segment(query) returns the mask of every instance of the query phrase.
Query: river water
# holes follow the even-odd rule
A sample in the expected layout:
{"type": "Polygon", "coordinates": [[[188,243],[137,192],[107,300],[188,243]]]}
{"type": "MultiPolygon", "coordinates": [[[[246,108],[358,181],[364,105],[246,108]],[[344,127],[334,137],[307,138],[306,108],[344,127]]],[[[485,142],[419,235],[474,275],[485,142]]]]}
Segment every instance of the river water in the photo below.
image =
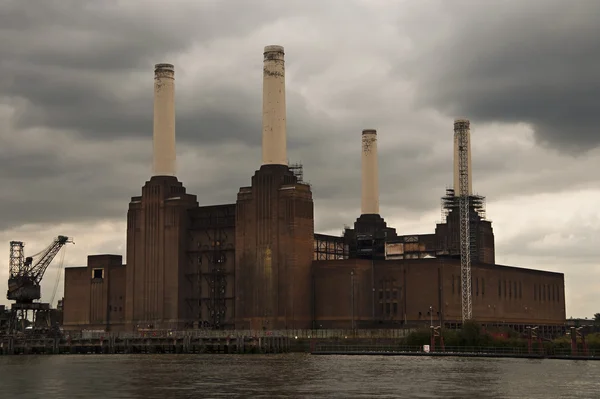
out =
{"type": "Polygon", "coordinates": [[[0,357],[0,397],[24,399],[33,398],[168,398],[440,398],[600,398],[600,362],[590,361],[458,358],[363,356],[313,356],[305,354],[285,354],[281,355],[82,355],[8,356],[0,357]]]}

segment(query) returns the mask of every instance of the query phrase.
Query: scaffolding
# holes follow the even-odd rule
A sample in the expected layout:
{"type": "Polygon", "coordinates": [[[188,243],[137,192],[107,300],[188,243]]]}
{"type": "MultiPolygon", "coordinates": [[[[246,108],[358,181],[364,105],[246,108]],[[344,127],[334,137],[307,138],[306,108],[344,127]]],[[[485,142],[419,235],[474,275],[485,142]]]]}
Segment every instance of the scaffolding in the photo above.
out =
{"type": "Polygon", "coordinates": [[[469,182],[470,175],[469,164],[469,134],[470,124],[468,120],[457,120],[454,124],[454,130],[458,143],[459,169],[459,197],[460,219],[460,248],[461,270],[462,304],[462,322],[472,319],[471,264],[471,253],[472,235],[470,229],[470,203],[469,182]]]}
{"type": "MultiPolygon", "coordinates": [[[[479,234],[478,223],[486,220],[486,197],[476,194],[468,196],[469,222],[469,233],[471,261],[481,259],[480,246],[478,239],[479,234]]],[[[445,194],[441,199],[441,209],[442,223],[457,225],[460,231],[461,227],[460,216],[461,215],[460,204],[461,197],[451,188],[447,188],[445,194]],[[453,218],[453,223],[449,220],[453,218]]],[[[453,235],[449,235],[449,240],[442,245],[442,252],[451,255],[459,255],[461,246],[460,233],[456,239],[453,235]]]]}
{"type": "Polygon", "coordinates": [[[293,163],[289,165],[289,168],[297,179],[298,184],[299,183],[304,183],[303,168],[303,164],[301,163],[293,163]]]}
{"type": "MultiPolygon", "coordinates": [[[[452,188],[447,188],[445,195],[441,197],[441,210],[442,222],[448,222],[448,218],[451,213],[456,210],[458,213],[460,205],[460,196],[457,196],[455,190],[452,188]]],[[[473,194],[468,196],[469,207],[470,211],[478,215],[480,220],[487,220],[486,207],[486,197],[477,194],[473,194]]]]}
{"type": "MultiPolygon", "coordinates": [[[[189,292],[193,294],[188,300],[192,311],[196,313],[195,322],[198,328],[221,329],[231,327],[232,318],[228,313],[228,302],[233,302],[233,297],[228,295],[228,286],[233,275],[234,250],[233,237],[228,234],[234,227],[235,222],[234,207],[226,206],[199,208],[198,214],[192,215],[192,226],[190,230],[193,249],[189,251],[190,261],[195,263],[187,276],[192,288],[189,292]]],[[[233,310],[232,306],[229,313],[233,310]]]]}
{"type": "Polygon", "coordinates": [[[340,237],[321,234],[314,234],[314,253],[313,260],[341,260],[349,258],[349,246],[345,241],[344,237],[340,237]]]}
{"type": "Polygon", "coordinates": [[[228,273],[225,267],[227,256],[222,246],[227,242],[227,235],[222,229],[216,228],[211,231],[206,231],[209,243],[209,249],[203,254],[207,262],[207,270],[202,274],[208,286],[208,296],[201,296],[201,301],[206,305],[208,321],[213,329],[222,329],[226,317],[227,307],[226,299],[227,277],[228,273]]]}

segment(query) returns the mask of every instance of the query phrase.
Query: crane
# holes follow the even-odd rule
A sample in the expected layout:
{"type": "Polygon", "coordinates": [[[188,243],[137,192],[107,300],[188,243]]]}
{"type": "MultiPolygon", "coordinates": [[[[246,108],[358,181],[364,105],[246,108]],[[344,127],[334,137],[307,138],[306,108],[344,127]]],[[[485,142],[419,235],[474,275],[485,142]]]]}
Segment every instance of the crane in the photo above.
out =
{"type": "Polygon", "coordinates": [[[458,143],[459,169],[459,199],[460,221],[460,246],[462,301],[462,322],[472,319],[471,262],[471,249],[470,245],[471,241],[470,222],[470,202],[471,194],[469,188],[470,175],[469,164],[469,134],[470,124],[468,120],[456,120],[454,128],[458,143]]]}
{"type": "Polygon", "coordinates": [[[73,243],[72,239],[65,236],[59,235],[49,246],[37,254],[29,257],[25,257],[24,250],[24,243],[21,241],[10,241],[10,257],[7,299],[13,300],[20,305],[32,304],[36,300],[41,299],[41,291],[40,284],[46,270],[63,246],[68,243],[73,243]],[[36,263],[33,259],[37,259],[36,263]]]}

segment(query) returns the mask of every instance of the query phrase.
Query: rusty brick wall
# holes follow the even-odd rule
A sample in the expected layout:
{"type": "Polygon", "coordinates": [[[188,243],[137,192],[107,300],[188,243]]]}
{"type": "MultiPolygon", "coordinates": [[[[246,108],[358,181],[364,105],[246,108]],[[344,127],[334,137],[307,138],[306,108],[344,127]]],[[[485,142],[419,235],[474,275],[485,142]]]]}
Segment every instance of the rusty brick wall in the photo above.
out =
{"type": "MultiPolygon", "coordinates": [[[[486,220],[476,220],[471,223],[472,233],[475,237],[476,248],[473,248],[473,252],[472,261],[493,264],[495,263],[495,249],[493,228],[491,222],[486,220]]],[[[460,235],[458,214],[451,212],[446,223],[437,224],[435,229],[436,243],[437,250],[441,251],[446,254],[455,255],[460,254],[460,235]]]]}
{"type": "Polygon", "coordinates": [[[312,318],[310,302],[310,272],[313,254],[314,228],[312,194],[308,185],[296,183],[297,179],[286,165],[263,165],[252,178],[252,187],[242,187],[238,195],[236,214],[236,291],[236,328],[268,329],[283,328],[308,328],[311,324],[312,318]]]}
{"type": "Polygon", "coordinates": [[[90,324],[103,325],[108,329],[112,314],[112,306],[110,299],[115,290],[122,290],[121,295],[124,295],[123,286],[124,281],[119,281],[119,272],[114,270],[122,268],[122,257],[118,255],[94,255],[88,257],[88,277],[90,280],[90,295],[89,320],[90,324]],[[93,278],[93,270],[102,270],[102,278],[93,278]]]}
{"type": "MultiPolygon", "coordinates": [[[[460,264],[459,260],[438,258],[377,261],[373,263],[375,316],[372,327],[394,326],[410,323],[426,323],[430,321],[430,306],[433,307],[433,322],[457,323],[461,321],[460,264]]],[[[484,264],[477,264],[472,267],[473,286],[473,314],[476,320],[487,323],[539,324],[544,325],[563,324],[565,320],[564,283],[564,274],[512,267],[484,264]]],[[[361,285],[360,304],[355,305],[360,315],[368,314],[373,302],[371,295],[371,260],[315,261],[313,265],[315,283],[315,322],[327,328],[350,328],[349,270],[359,269],[359,279],[361,285]]]]}
{"type": "Polygon", "coordinates": [[[119,326],[123,325],[125,321],[125,301],[126,295],[125,291],[126,275],[126,266],[120,264],[118,265],[114,265],[109,268],[108,307],[108,320],[111,330],[114,331],[118,325],[119,326]]]}
{"type": "MultiPolygon", "coordinates": [[[[529,323],[549,324],[563,323],[566,317],[564,290],[564,275],[560,273],[554,273],[528,269],[483,264],[472,267],[472,293],[473,313],[477,319],[484,322],[529,323]],[[536,295],[539,288],[541,295],[536,295]]],[[[444,284],[445,298],[446,320],[460,320],[460,265],[455,263],[446,267],[447,277],[444,284]],[[454,291],[452,284],[454,277],[454,291]]]]}
{"type": "Polygon", "coordinates": [[[123,325],[124,315],[125,283],[125,267],[122,263],[122,257],[118,255],[90,255],[86,267],[66,268],[65,274],[64,315],[64,325],[66,329],[97,328],[108,330],[115,330],[115,326],[123,325]],[[94,278],[94,270],[100,271],[102,278],[94,278]]]}
{"type": "Polygon", "coordinates": [[[371,296],[371,261],[355,259],[349,259],[341,261],[325,261],[313,262],[313,295],[315,320],[313,328],[335,329],[352,327],[352,317],[354,317],[354,327],[371,326],[372,315],[371,296]]]}
{"type": "Polygon", "coordinates": [[[126,292],[125,319],[128,329],[134,329],[138,326],[152,326],[156,328],[183,328],[190,313],[186,310],[185,299],[190,294],[186,291],[183,283],[187,261],[186,254],[189,219],[187,211],[198,206],[195,195],[186,194],[185,188],[175,177],[163,176],[154,176],[142,187],[142,197],[133,197],[128,210],[126,292]]]}
{"type": "Polygon", "coordinates": [[[90,287],[91,279],[87,267],[69,267],[65,268],[63,314],[63,325],[65,329],[79,329],[79,326],[83,326],[89,324],[90,294],[90,287]]]}
{"type": "Polygon", "coordinates": [[[294,184],[281,187],[279,194],[279,229],[281,236],[282,242],[279,248],[279,257],[278,299],[277,297],[279,325],[289,328],[307,328],[311,326],[313,317],[310,303],[311,283],[311,270],[313,258],[314,232],[314,213],[312,195],[309,185],[303,184],[294,184]]]}

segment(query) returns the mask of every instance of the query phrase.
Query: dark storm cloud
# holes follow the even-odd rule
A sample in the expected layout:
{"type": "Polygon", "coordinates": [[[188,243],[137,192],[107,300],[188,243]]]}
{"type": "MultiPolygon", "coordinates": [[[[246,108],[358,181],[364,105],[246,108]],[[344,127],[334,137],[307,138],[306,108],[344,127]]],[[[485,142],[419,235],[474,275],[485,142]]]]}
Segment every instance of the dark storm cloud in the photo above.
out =
{"type": "Polygon", "coordinates": [[[178,176],[203,205],[235,202],[238,187],[248,185],[254,171],[260,166],[262,46],[273,40],[286,46],[289,161],[305,164],[305,178],[312,184],[318,218],[316,230],[331,230],[353,222],[360,211],[360,135],[363,128],[377,128],[380,133],[381,214],[407,216],[436,207],[446,185],[451,182],[451,122],[444,133],[437,132],[439,120],[423,123],[422,116],[408,106],[407,82],[399,82],[388,71],[399,56],[388,51],[395,37],[392,29],[383,29],[387,44],[371,34],[370,22],[381,20],[379,15],[362,13],[356,2],[331,2],[319,9],[309,2],[274,2],[266,1],[244,2],[167,2],[155,3],[145,8],[135,3],[60,1],[27,2],[11,2],[1,6],[0,45],[4,55],[0,60],[0,106],[15,107],[15,114],[6,114],[11,124],[0,136],[9,149],[13,136],[25,141],[23,133],[39,127],[45,132],[29,139],[27,147],[7,150],[0,163],[8,171],[0,175],[2,187],[16,187],[12,194],[0,196],[13,213],[0,222],[1,229],[22,223],[108,219],[123,219],[129,198],[138,194],[149,174],[151,162],[152,101],[152,67],[155,62],[176,59],[177,125],[178,151],[188,153],[178,159],[178,176]],[[261,33],[286,17],[292,28],[274,28],[275,35],[261,33]],[[438,140],[446,140],[442,154],[432,150],[438,140]],[[304,41],[303,28],[316,31],[304,41]],[[345,6],[343,15],[332,4],[345,6]],[[353,46],[337,46],[341,40],[353,46]],[[354,23],[370,17],[366,24],[354,23]],[[216,57],[224,57],[222,68],[216,57]],[[60,146],[54,137],[60,132],[60,146]]]}
{"type": "Polygon", "coordinates": [[[524,122],[533,125],[538,142],[569,151],[585,150],[600,144],[599,126],[600,122],[600,81],[597,77],[600,64],[600,2],[584,0],[565,1],[554,0],[532,1],[505,1],[492,5],[487,2],[458,1],[440,4],[445,21],[439,23],[444,27],[435,38],[429,38],[418,60],[419,91],[421,104],[432,104],[452,116],[466,116],[477,122],[524,122]]]}
{"type": "Polygon", "coordinates": [[[124,216],[129,197],[139,194],[131,191],[131,181],[137,181],[137,185],[141,186],[139,163],[144,157],[136,143],[126,143],[120,148],[108,149],[99,143],[89,142],[84,145],[69,136],[69,140],[60,140],[60,145],[52,145],[50,140],[40,139],[41,145],[38,150],[15,149],[5,140],[0,141],[0,179],[3,189],[0,193],[0,204],[6,211],[0,221],[0,230],[10,228],[28,223],[62,223],[78,221],[92,221],[107,217],[124,216]],[[114,162],[114,157],[97,155],[112,152],[120,162],[114,162]]]}
{"type": "MultiPolygon", "coordinates": [[[[288,8],[266,1],[176,3],[170,2],[135,3],[67,1],[9,1],[0,5],[0,32],[2,49],[0,91],[5,99],[19,99],[24,103],[15,125],[22,128],[39,126],[80,131],[84,136],[108,139],[127,136],[147,135],[152,127],[152,68],[154,63],[165,61],[165,57],[184,51],[192,46],[206,45],[217,39],[243,36],[266,22],[270,22],[306,8],[299,2],[291,2],[288,8]],[[149,77],[146,86],[125,95],[124,87],[135,86],[140,75],[149,77]]],[[[222,135],[244,139],[251,137],[245,126],[257,122],[240,111],[248,107],[249,95],[242,88],[233,95],[219,86],[201,94],[212,99],[213,109],[194,110],[181,108],[178,113],[178,136],[183,140],[213,140],[216,128],[222,135]]],[[[178,90],[185,91],[185,86],[178,86],[178,90]]]]}
{"type": "MultiPolygon", "coordinates": [[[[308,10],[302,2],[288,2],[286,6],[268,1],[162,2],[158,3],[57,1],[9,1],[0,3],[0,106],[5,112],[2,119],[0,162],[1,206],[8,210],[0,221],[0,229],[6,229],[26,223],[47,223],[97,220],[101,218],[124,218],[129,197],[140,194],[140,188],[149,175],[151,160],[152,104],[152,68],[154,63],[169,60],[195,46],[209,46],[217,40],[243,36],[281,18],[308,10]]],[[[248,62],[256,67],[256,82],[233,86],[225,79],[203,86],[201,91],[179,79],[177,88],[179,101],[183,97],[193,98],[188,103],[178,102],[177,125],[178,150],[188,150],[201,143],[204,148],[231,140],[247,144],[249,150],[260,154],[260,86],[262,47],[258,46],[255,59],[248,62]],[[208,100],[206,104],[197,104],[199,98],[208,100]]],[[[197,193],[202,204],[235,202],[236,188],[249,182],[251,169],[221,170],[222,175],[219,181],[205,181],[203,171],[193,167],[181,173],[190,192],[197,193]]],[[[288,98],[299,116],[305,120],[303,99],[290,91],[288,98]]],[[[307,145],[302,137],[291,137],[291,145],[307,145]]],[[[239,158],[220,162],[240,163],[239,158]]]]}

